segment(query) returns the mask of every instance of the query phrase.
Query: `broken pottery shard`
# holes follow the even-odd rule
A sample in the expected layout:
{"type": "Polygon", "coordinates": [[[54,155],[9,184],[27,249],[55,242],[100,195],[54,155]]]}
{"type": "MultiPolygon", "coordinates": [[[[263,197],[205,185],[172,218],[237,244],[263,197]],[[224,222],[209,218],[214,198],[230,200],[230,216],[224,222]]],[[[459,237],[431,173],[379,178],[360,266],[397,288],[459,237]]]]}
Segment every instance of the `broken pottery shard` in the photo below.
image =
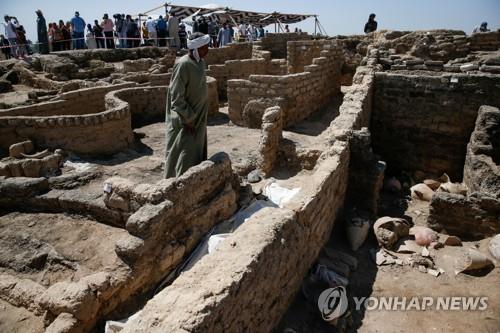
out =
{"type": "Polygon", "coordinates": [[[454,194],[466,195],[467,193],[467,187],[465,184],[459,183],[445,182],[447,183],[442,183],[438,189],[439,191],[446,192],[454,194]]]}
{"type": "Polygon", "coordinates": [[[390,265],[396,263],[397,263],[398,258],[389,253],[385,250],[381,248],[382,249],[375,250],[377,249],[371,249],[370,252],[372,258],[378,266],[383,265],[390,265]]]}
{"type": "Polygon", "coordinates": [[[367,238],[370,227],[370,221],[360,218],[354,218],[346,223],[346,231],[348,240],[353,251],[357,251],[361,245],[365,242],[366,238],[367,238]]]}
{"type": "Polygon", "coordinates": [[[411,189],[411,194],[412,198],[421,200],[425,201],[429,201],[431,200],[434,193],[434,191],[428,186],[422,183],[412,186],[411,189]]]}
{"type": "Polygon", "coordinates": [[[433,269],[429,269],[428,268],[427,273],[433,276],[438,277],[440,275],[440,271],[438,270],[433,269]]]}
{"type": "Polygon", "coordinates": [[[401,253],[419,253],[422,251],[422,247],[415,242],[414,240],[407,238],[403,239],[400,239],[395,247],[396,252],[401,253]]]}
{"type": "Polygon", "coordinates": [[[408,235],[409,229],[409,223],[405,219],[389,217],[385,216],[387,217],[382,217],[377,220],[374,225],[374,232],[378,242],[380,246],[391,248],[398,240],[400,238],[408,235]]]}
{"type": "Polygon", "coordinates": [[[491,240],[489,244],[489,250],[491,254],[496,260],[500,260],[500,234],[499,234],[494,237],[491,240]]]}
{"type": "Polygon", "coordinates": [[[487,257],[478,251],[472,249],[468,249],[458,257],[456,258],[455,263],[455,274],[458,274],[462,272],[469,272],[486,268],[494,264],[488,257],[487,257]]]}
{"type": "Polygon", "coordinates": [[[449,176],[445,173],[443,173],[443,175],[438,178],[437,181],[439,181],[441,183],[446,183],[450,182],[450,180],[449,176]]]}
{"type": "Polygon", "coordinates": [[[439,187],[441,184],[440,182],[432,179],[426,179],[422,182],[434,191],[436,191],[439,187]]]}
{"type": "Polygon", "coordinates": [[[459,238],[455,236],[447,236],[445,240],[444,241],[444,245],[449,246],[462,246],[462,242],[461,242],[460,238],[459,238]]]}
{"type": "Polygon", "coordinates": [[[437,241],[438,237],[436,232],[429,228],[421,226],[415,226],[411,228],[409,233],[415,237],[415,240],[417,244],[423,246],[427,246],[436,241],[437,241]]]}

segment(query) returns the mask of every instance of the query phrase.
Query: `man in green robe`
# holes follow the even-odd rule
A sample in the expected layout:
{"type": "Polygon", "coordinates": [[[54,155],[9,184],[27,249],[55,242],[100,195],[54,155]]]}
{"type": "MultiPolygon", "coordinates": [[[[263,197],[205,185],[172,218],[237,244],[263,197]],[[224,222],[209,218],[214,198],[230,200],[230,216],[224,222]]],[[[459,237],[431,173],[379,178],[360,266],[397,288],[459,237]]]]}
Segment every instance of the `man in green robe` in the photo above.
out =
{"type": "Polygon", "coordinates": [[[166,157],[165,178],[178,177],[191,167],[196,165],[207,159],[207,124],[208,102],[208,90],[206,80],[204,58],[208,53],[209,36],[198,33],[194,33],[188,41],[189,53],[178,60],[174,65],[167,97],[166,120],[166,157]]]}

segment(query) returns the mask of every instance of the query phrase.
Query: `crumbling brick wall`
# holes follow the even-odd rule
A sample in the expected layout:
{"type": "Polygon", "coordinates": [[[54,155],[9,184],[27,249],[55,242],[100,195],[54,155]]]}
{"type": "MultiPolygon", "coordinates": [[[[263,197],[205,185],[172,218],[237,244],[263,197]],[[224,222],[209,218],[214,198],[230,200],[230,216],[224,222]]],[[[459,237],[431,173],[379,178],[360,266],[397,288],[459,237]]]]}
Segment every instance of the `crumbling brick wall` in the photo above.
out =
{"type": "Polygon", "coordinates": [[[279,149],[280,141],[282,138],[282,112],[280,106],[275,106],[265,110],[262,120],[261,137],[259,144],[259,156],[257,162],[257,166],[266,176],[273,170],[277,157],[279,149]]]}
{"type": "Polygon", "coordinates": [[[329,237],[332,227],[342,205],[347,183],[349,156],[349,149],[345,143],[337,142],[321,159],[307,186],[282,209],[274,208],[267,208],[253,216],[219,246],[219,250],[212,254],[201,259],[192,269],[181,276],[146,305],[139,317],[129,322],[123,332],[157,332],[186,330],[192,332],[269,332],[287,309],[300,285],[303,277],[329,237]]]}
{"type": "Polygon", "coordinates": [[[63,58],[67,58],[84,67],[90,60],[98,60],[106,62],[118,62],[126,60],[134,60],[144,58],[156,58],[164,56],[172,51],[166,48],[150,47],[141,47],[139,48],[130,48],[100,49],[73,50],[69,51],[59,51],[56,55],[63,58]]]}
{"type": "Polygon", "coordinates": [[[289,41],[310,40],[312,39],[312,36],[305,33],[267,33],[266,36],[260,39],[259,43],[263,50],[270,51],[272,58],[287,58],[287,44],[289,41]]]}
{"type": "Polygon", "coordinates": [[[339,209],[343,204],[347,186],[350,155],[349,144],[350,136],[346,134],[368,124],[371,110],[370,101],[375,68],[365,67],[358,70],[349,98],[341,112],[341,122],[333,121],[322,138],[330,143],[329,149],[322,153],[313,171],[303,189],[283,209],[267,208],[254,215],[232,235],[219,245],[219,249],[212,254],[203,258],[189,271],[180,276],[174,283],[149,301],[139,316],[128,323],[123,332],[158,332],[183,330],[193,332],[266,332],[271,331],[288,307],[300,285],[303,277],[331,232],[333,221],[338,217],[339,209]]]}
{"type": "Polygon", "coordinates": [[[104,109],[104,93],[112,90],[134,85],[129,83],[124,85],[87,89],[71,92],[63,95],[68,99],[8,110],[5,112],[13,112],[24,116],[0,116],[0,148],[7,149],[12,144],[30,139],[40,148],[62,149],[80,154],[94,155],[115,153],[128,147],[133,141],[129,103],[116,99],[106,104],[106,109],[104,109]],[[88,101],[95,97],[92,93],[97,91],[101,101],[95,103],[96,109],[89,109],[88,101]],[[52,106],[57,106],[55,112],[52,106]]]}
{"type": "Polygon", "coordinates": [[[117,98],[128,103],[130,108],[132,125],[133,128],[139,127],[153,122],[164,121],[165,117],[165,112],[167,91],[167,87],[163,86],[164,87],[149,87],[124,89],[116,91],[106,96],[106,100],[113,102],[113,99],[117,98]]]}
{"type": "Polygon", "coordinates": [[[204,61],[207,65],[222,64],[229,59],[235,60],[240,59],[247,59],[252,58],[252,43],[233,43],[226,46],[219,48],[212,48],[209,52],[204,61]]]}
{"type": "Polygon", "coordinates": [[[340,73],[342,65],[341,48],[333,44],[329,47],[321,51],[321,57],[314,59],[311,65],[305,66],[304,72],[280,76],[274,75],[251,75],[248,80],[228,80],[229,117],[234,123],[241,126],[246,126],[242,115],[246,105],[250,100],[258,98],[277,98],[281,97],[285,99],[286,105],[283,109],[283,119],[284,127],[288,127],[307,117],[317,111],[323,106],[334,96],[340,92],[340,73]]]}
{"type": "Polygon", "coordinates": [[[478,112],[475,129],[471,136],[470,141],[467,147],[467,151],[464,168],[464,182],[471,192],[477,191],[486,194],[495,198],[500,199],[500,109],[488,106],[481,106],[478,112]]]}
{"type": "Polygon", "coordinates": [[[500,200],[484,194],[480,192],[474,192],[468,196],[443,192],[436,192],[433,196],[430,205],[429,216],[427,221],[430,227],[438,231],[447,233],[451,235],[456,235],[466,240],[478,240],[493,236],[500,233],[500,200]]]}
{"type": "Polygon", "coordinates": [[[334,45],[338,42],[337,41],[327,40],[309,40],[305,41],[289,41],[287,44],[287,69],[289,74],[295,73],[299,73],[304,71],[304,67],[311,64],[314,58],[317,58],[321,56],[321,51],[325,49],[325,46],[334,45]]]}
{"type": "Polygon", "coordinates": [[[227,60],[222,64],[214,65],[210,65],[207,71],[207,75],[214,77],[217,81],[219,96],[223,99],[227,99],[227,82],[231,79],[246,79],[252,74],[268,74],[268,69],[270,66],[270,61],[263,58],[259,58],[257,59],[227,60]]]}
{"type": "Polygon", "coordinates": [[[81,89],[60,94],[51,101],[32,105],[0,110],[0,119],[4,117],[18,117],[16,116],[29,117],[68,116],[73,115],[83,115],[93,113],[97,113],[105,110],[104,96],[109,92],[134,86],[134,83],[123,83],[121,84],[99,87],[81,89]]]}
{"type": "Polygon", "coordinates": [[[432,198],[430,205],[430,212],[428,220],[430,227],[440,231],[444,230],[448,233],[467,239],[477,240],[492,236],[500,232],[500,134],[499,130],[500,120],[500,109],[487,106],[481,106],[479,110],[474,131],[471,136],[467,149],[467,153],[464,168],[464,182],[468,188],[468,194],[464,195],[436,192],[432,198]]]}
{"type": "MultiPolygon", "coordinates": [[[[75,281],[60,281],[46,288],[35,282],[2,276],[0,287],[0,298],[19,306],[24,306],[38,313],[46,313],[46,323],[48,332],[63,324],[69,326],[72,332],[89,332],[97,321],[109,315],[116,308],[133,302],[132,298],[152,289],[181,263],[183,258],[192,251],[202,237],[215,225],[232,216],[237,208],[239,188],[237,176],[233,173],[228,155],[224,153],[219,153],[189,170],[180,177],[162,180],[154,184],[134,184],[124,179],[114,178],[106,180],[111,186],[111,192],[95,199],[107,205],[98,209],[109,211],[102,218],[107,224],[110,216],[120,215],[124,217],[120,238],[115,242],[115,253],[109,254],[111,259],[102,271],[92,271],[75,281]]],[[[22,210],[36,209],[43,212],[52,211],[61,211],[87,215],[99,204],[79,197],[71,197],[66,193],[54,190],[48,180],[43,178],[10,178],[0,183],[0,208],[11,211],[15,207],[22,210]]]]}
{"type": "Polygon", "coordinates": [[[499,30],[483,33],[475,33],[468,37],[469,44],[471,50],[476,51],[494,51],[500,49],[500,28],[499,30]]]}
{"type": "Polygon", "coordinates": [[[500,90],[496,88],[500,83],[500,77],[488,75],[454,74],[434,75],[410,75],[387,73],[377,73],[375,77],[375,85],[371,126],[374,150],[388,163],[388,168],[413,172],[419,170],[431,176],[439,176],[445,171],[455,181],[461,181],[467,143],[472,132],[479,107],[484,104],[500,106],[500,90]]]}

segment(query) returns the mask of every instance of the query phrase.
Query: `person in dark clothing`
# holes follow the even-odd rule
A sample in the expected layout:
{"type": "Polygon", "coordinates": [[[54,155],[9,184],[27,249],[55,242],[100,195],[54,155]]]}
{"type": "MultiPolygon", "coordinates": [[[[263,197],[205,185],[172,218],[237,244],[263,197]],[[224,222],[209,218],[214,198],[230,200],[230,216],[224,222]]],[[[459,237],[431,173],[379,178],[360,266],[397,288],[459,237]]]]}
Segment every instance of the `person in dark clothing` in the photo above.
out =
{"type": "Polygon", "coordinates": [[[59,20],[59,28],[61,31],[63,37],[63,41],[61,46],[61,50],[70,50],[71,48],[71,33],[69,28],[67,24],[65,24],[63,20],[59,20]]]}
{"type": "Polygon", "coordinates": [[[376,15],[372,13],[369,16],[368,22],[365,24],[364,31],[365,33],[369,33],[373,32],[377,30],[377,22],[375,21],[375,17],[376,15]]]}
{"type": "Polygon", "coordinates": [[[179,29],[178,33],[180,41],[180,48],[183,49],[187,49],[187,35],[186,28],[183,22],[179,25],[179,29]]]}
{"type": "Polygon", "coordinates": [[[165,47],[166,45],[167,29],[167,24],[166,22],[160,14],[158,21],[157,19],[157,21],[156,25],[158,38],[158,43],[160,47],[165,47]]]}
{"type": "Polygon", "coordinates": [[[134,23],[131,17],[131,15],[126,15],[126,18],[124,23],[126,27],[126,38],[127,38],[126,42],[126,46],[127,48],[131,48],[134,46],[134,42],[132,39],[135,35],[135,30],[134,23]]]}
{"type": "Polygon", "coordinates": [[[199,24],[198,28],[198,32],[200,32],[204,34],[208,34],[208,24],[205,19],[206,18],[202,18],[200,23],[199,24]]]}
{"type": "Polygon", "coordinates": [[[192,19],[193,23],[192,27],[192,31],[193,33],[198,32],[199,32],[199,24],[195,16],[193,16],[192,19]]]}
{"type": "Polygon", "coordinates": [[[94,20],[93,32],[96,42],[97,48],[105,48],[105,42],[103,38],[104,37],[103,32],[103,30],[98,21],[99,20],[94,20]]]}
{"type": "Polygon", "coordinates": [[[36,12],[37,18],[37,31],[39,47],[39,52],[42,54],[48,54],[49,52],[48,37],[47,26],[46,21],[41,10],[39,8],[36,12]]]}
{"type": "Polygon", "coordinates": [[[140,37],[141,39],[139,24],[138,19],[134,19],[132,23],[133,31],[133,43],[134,47],[139,47],[141,42],[140,37]]]}
{"type": "Polygon", "coordinates": [[[6,59],[10,59],[11,58],[11,54],[9,46],[10,46],[9,41],[3,36],[5,35],[0,35],[0,47],[4,47],[1,49],[6,59]]]}

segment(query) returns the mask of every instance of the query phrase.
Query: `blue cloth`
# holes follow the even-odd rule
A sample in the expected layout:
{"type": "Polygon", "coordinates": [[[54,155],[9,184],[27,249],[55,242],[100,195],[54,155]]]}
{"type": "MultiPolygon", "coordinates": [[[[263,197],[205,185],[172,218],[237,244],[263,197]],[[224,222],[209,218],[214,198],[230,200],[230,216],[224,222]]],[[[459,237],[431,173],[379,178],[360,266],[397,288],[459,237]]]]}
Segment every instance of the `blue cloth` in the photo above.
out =
{"type": "Polygon", "coordinates": [[[223,29],[219,30],[218,37],[220,47],[221,46],[223,46],[232,42],[231,34],[231,30],[227,28],[221,28],[223,29]]]}
{"type": "Polygon", "coordinates": [[[73,48],[76,49],[83,49],[85,48],[84,33],[85,32],[73,32],[73,48]]]}
{"type": "Polygon", "coordinates": [[[84,33],[85,31],[86,24],[84,20],[80,17],[79,17],[76,16],[71,19],[71,23],[73,27],[73,31],[75,32],[79,32],[84,33]]]}
{"type": "Polygon", "coordinates": [[[167,30],[167,24],[165,20],[161,19],[159,19],[156,26],[158,30],[167,30]]]}

